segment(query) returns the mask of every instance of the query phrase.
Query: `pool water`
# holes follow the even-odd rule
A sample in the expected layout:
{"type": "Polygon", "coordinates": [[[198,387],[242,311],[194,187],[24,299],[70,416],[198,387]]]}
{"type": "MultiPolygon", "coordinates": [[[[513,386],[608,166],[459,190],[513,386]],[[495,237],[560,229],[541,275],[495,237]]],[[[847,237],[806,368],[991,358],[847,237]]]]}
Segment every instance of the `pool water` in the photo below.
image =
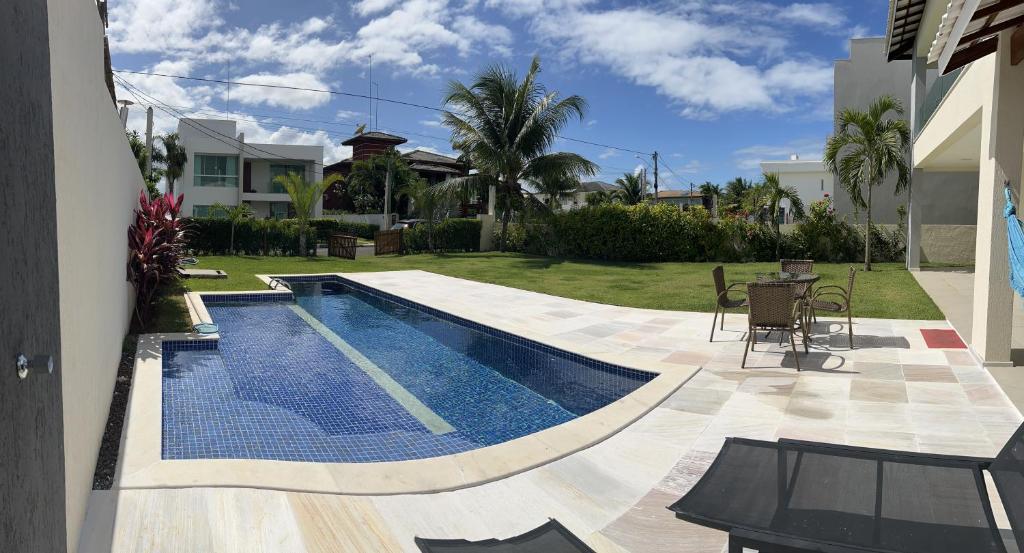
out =
{"type": "Polygon", "coordinates": [[[219,345],[164,342],[162,453],[165,459],[235,458],[330,462],[368,462],[406,460],[451,454],[508,441],[575,419],[617,400],[653,378],[653,374],[590,360],[466,321],[339,278],[329,282],[293,282],[294,300],[217,303],[224,297],[204,296],[207,309],[220,328],[219,345]]]}

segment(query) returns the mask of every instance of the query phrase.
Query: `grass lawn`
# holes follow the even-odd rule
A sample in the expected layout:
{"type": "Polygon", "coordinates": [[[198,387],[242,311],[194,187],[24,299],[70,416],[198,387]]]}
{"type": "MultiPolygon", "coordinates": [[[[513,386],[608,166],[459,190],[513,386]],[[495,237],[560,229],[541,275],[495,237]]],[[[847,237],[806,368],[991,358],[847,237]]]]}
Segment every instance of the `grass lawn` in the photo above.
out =
{"type": "MultiPolygon", "coordinates": [[[[420,269],[450,276],[491,283],[593,302],[644,308],[690,311],[713,311],[715,294],[710,272],[717,263],[614,263],[570,260],[491,252],[485,253],[367,257],[351,260],[321,257],[315,258],[227,256],[201,258],[199,267],[226,270],[228,279],[183,281],[183,286],[192,291],[261,290],[267,288],[253,275],[268,274],[383,271],[388,270],[420,269]]],[[[854,293],[854,315],[864,317],[919,319],[944,319],[943,315],[901,263],[873,264],[873,271],[858,273],[854,293]]],[[[179,289],[161,299],[156,331],[179,331],[187,327],[187,315],[183,315],[179,289]]],[[[778,270],[777,263],[725,264],[727,283],[753,280],[756,273],[778,270]]],[[[818,264],[815,270],[823,276],[819,284],[846,284],[847,264],[818,264]]]]}

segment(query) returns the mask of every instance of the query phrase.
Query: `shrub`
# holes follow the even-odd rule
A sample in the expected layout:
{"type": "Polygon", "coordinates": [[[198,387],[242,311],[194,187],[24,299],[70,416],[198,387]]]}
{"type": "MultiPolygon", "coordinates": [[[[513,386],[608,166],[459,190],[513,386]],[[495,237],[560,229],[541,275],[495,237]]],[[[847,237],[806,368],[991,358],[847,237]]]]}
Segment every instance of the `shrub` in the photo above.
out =
{"type": "Polygon", "coordinates": [[[141,191],[139,197],[139,207],[134,210],[135,220],[128,228],[129,258],[127,264],[127,280],[132,284],[136,294],[135,311],[139,323],[143,326],[148,322],[156,292],[160,285],[177,278],[177,271],[182,251],[182,238],[181,221],[178,217],[183,197],[169,194],[150,199],[146,191],[141,191]]]}
{"type": "MultiPolygon", "coordinates": [[[[478,219],[462,218],[449,218],[433,225],[434,251],[457,251],[462,252],[479,251],[481,228],[482,224],[478,219]]],[[[405,250],[410,253],[430,251],[428,234],[431,228],[426,223],[421,223],[410,229],[404,230],[403,239],[405,250]]]]}
{"type": "MultiPolygon", "coordinates": [[[[685,211],[668,204],[641,204],[630,206],[614,203],[591,206],[555,213],[542,220],[526,224],[519,223],[510,227],[507,250],[525,253],[573,258],[644,262],[667,261],[694,262],[707,261],[730,262],[769,261],[776,259],[776,235],[769,226],[750,222],[741,215],[727,215],[714,222],[708,211],[698,205],[685,211]]],[[[792,232],[782,234],[779,250],[783,258],[810,258],[825,262],[855,262],[863,259],[863,233],[848,221],[837,217],[828,200],[811,204],[807,218],[792,232]]],[[[903,258],[903,234],[900,229],[891,230],[872,226],[872,259],[876,261],[894,261],[903,258]]]]}
{"type": "MultiPolygon", "coordinates": [[[[244,219],[237,223],[235,231],[235,247],[237,252],[248,255],[302,255],[299,250],[299,232],[296,224],[290,220],[254,219],[244,219]]],[[[184,220],[186,249],[198,255],[220,255],[230,253],[230,221],[221,218],[193,217],[184,220]]],[[[316,227],[311,226],[307,230],[307,245],[311,248],[315,247],[317,235],[316,227]]]]}
{"type": "Polygon", "coordinates": [[[311,219],[308,224],[316,230],[317,240],[321,243],[326,243],[329,236],[335,234],[345,234],[360,237],[369,240],[373,240],[375,232],[379,230],[378,226],[373,224],[354,222],[340,221],[332,219],[311,219]]]}

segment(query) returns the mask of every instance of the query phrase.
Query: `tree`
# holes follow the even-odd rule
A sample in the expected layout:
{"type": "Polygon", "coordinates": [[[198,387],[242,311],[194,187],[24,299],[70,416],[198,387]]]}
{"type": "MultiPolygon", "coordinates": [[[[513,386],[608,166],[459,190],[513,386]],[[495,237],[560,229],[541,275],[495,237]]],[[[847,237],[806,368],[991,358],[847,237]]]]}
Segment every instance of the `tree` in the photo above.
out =
{"type": "Polygon", "coordinates": [[[883,182],[894,170],[897,174],[895,194],[902,194],[909,184],[910,170],[906,156],[910,143],[910,131],[908,122],[900,117],[905,113],[899,100],[889,96],[880,96],[864,111],[848,108],[843,110],[837,117],[837,133],[829,137],[825,145],[824,160],[826,168],[836,177],[841,188],[849,194],[855,206],[865,208],[865,240],[864,271],[871,271],[871,224],[872,190],[883,182]],[[892,113],[897,118],[889,118],[892,113]]]}
{"type": "Polygon", "coordinates": [[[170,133],[160,138],[165,150],[165,176],[167,180],[167,188],[169,193],[173,194],[174,190],[174,184],[182,175],[188,160],[187,153],[184,147],[181,143],[178,133],[170,133]]]}
{"type": "Polygon", "coordinates": [[[228,207],[218,202],[212,205],[210,209],[210,213],[223,213],[225,217],[231,222],[230,245],[230,250],[232,254],[236,253],[233,246],[234,242],[235,229],[238,222],[242,220],[253,216],[253,211],[249,204],[244,203],[234,206],[228,207]]]}
{"type": "Polygon", "coordinates": [[[418,174],[412,170],[397,151],[392,150],[353,162],[352,170],[345,180],[346,190],[358,212],[365,213],[376,212],[383,213],[386,178],[389,166],[392,172],[391,203],[394,212],[398,197],[421,180],[418,174]]]}
{"type": "Polygon", "coordinates": [[[725,212],[734,212],[742,208],[747,193],[753,186],[750,181],[741,177],[738,177],[727,182],[724,193],[721,199],[725,212]]]}
{"type": "Polygon", "coordinates": [[[560,209],[564,200],[568,200],[572,198],[579,188],[580,184],[578,180],[568,175],[560,175],[553,178],[531,179],[529,182],[536,195],[544,195],[545,197],[541,203],[547,207],[549,211],[556,211],[560,209]]]}
{"type": "Polygon", "coordinates": [[[645,193],[643,180],[639,174],[631,173],[624,173],[623,176],[616,179],[615,184],[619,187],[614,193],[618,200],[627,205],[635,205],[644,201],[645,197],[645,193]]]}
{"type": "Polygon", "coordinates": [[[300,175],[294,172],[290,172],[286,175],[279,175],[274,178],[274,182],[284,187],[289,196],[295,211],[299,234],[299,248],[302,255],[307,255],[308,251],[306,247],[306,233],[313,210],[327,188],[344,179],[340,174],[328,174],[322,181],[308,182],[300,175]]]}
{"type": "Polygon", "coordinates": [[[435,223],[444,216],[449,205],[450,198],[445,188],[438,186],[430,186],[420,178],[409,186],[407,192],[413,201],[413,207],[419,218],[426,220],[428,247],[431,252],[435,250],[434,235],[435,223]]]}
{"type": "Polygon", "coordinates": [[[148,175],[146,169],[147,161],[145,141],[136,130],[126,131],[129,145],[144,179],[150,199],[154,199],[161,196],[156,186],[164,174],[158,165],[165,161],[164,153],[154,144],[152,153],[154,168],[148,175]]]}
{"type": "Polygon", "coordinates": [[[604,190],[599,190],[586,194],[586,205],[591,206],[595,206],[613,203],[619,200],[614,194],[604,190]]]}
{"type": "Polygon", "coordinates": [[[770,226],[774,233],[776,241],[776,258],[781,258],[781,243],[780,216],[781,204],[783,200],[788,200],[793,218],[799,220],[805,217],[804,204],[795,187],[782,185],[777,173],[763,173],[763,182],[748,190],[746,206],[761,222],[770,226]]]}
{"type": "Polygon", "coordinates": [[[450,82],[444,104],[452,109],[443,113],[442,123],[451,130],[453,148],[467,154],[471,164],[480,173],[446,180],[446,186],[479,186],[482,181],[494,184],[497,194],[496,203],[502,208],[499,250],[504,251],[513,208],[523,200],[523,181],[596,175],[597,166],[576,153],[549,152],[562,128],[572,119],[584,119],[586,101],[576,94],[562,99],[557,91],[548,91],[536,81],[540,68],[539,58],[534,57],[529,70],[521,82],[515,72],[506,67],[494,66],[479,74],[471,85],[467,86],[457,81],[450,82]]]}

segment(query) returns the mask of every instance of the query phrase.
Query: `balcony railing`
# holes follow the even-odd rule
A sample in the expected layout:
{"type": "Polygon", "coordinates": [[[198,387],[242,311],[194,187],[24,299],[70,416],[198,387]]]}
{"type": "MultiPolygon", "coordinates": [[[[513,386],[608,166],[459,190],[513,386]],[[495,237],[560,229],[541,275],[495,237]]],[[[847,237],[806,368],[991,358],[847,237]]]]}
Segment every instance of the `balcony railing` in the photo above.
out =
{"type": "Polygon", "coordinates": [[[928,91],[924,101],[917,115],[915,134],[921,130],[941,104],[943,100],[950,91],[963,70],[963,66],[936,79],[928,91]]]}

